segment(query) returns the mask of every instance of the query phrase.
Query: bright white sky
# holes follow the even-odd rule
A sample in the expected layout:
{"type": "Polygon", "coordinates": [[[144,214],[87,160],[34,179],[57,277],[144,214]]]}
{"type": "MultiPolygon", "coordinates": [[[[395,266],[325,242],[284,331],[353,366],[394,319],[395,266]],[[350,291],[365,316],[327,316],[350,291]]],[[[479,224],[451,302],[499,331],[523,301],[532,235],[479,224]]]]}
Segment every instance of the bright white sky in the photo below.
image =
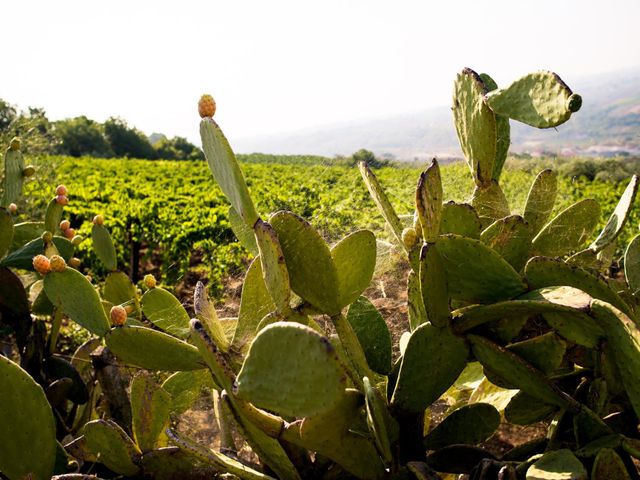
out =
{"type": "Polygon", "coordinates": [[[231,139],[304,127],[413,111],[449,103],[453,77],[465,66],[490,73],[500,85],[530,71],[542,69],[556,70],[569,84],[577,77],[640,65],[640,0],[509,0],[491,1],[327,0],[319,1],[287,0],[165,1],[22,0],[1,3],[2,24],[0,97],[25,109],[28,105],[43,107],[52,120],[81,115],[100,121],[117,115],[147,133],[156,132],[185,136],[198,144],[196,101],[203,92],[213,93],[218,105],[217,120],[231,139]]]}

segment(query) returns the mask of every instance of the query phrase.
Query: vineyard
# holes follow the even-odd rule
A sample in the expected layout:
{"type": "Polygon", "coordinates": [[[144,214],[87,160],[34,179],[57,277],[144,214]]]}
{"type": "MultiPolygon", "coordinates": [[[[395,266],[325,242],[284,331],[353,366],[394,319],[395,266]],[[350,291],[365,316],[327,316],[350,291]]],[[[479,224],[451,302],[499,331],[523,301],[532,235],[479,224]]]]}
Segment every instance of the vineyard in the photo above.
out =
{"type": "MultiPolygon", "coordinates": [[[[201,161],[174,161],[120,160],[62,157],[43,157],[35,160],[40,174],[26,185],[26,194],[19,218],[43,218],[46,202],[39,194],[49,186],[62,183],[68,186],[70,202],[66,210],[78,233],[89,239],[92,217],[99,213],[104,215],[118,248],[118,265],[138,281],[147,273],[156,274],[166,286],[172,287],[200,279],[208,281],[212,295],[221,296],[226,277],[240,275],[246,267],[249,254],[235,238],[229,223],[227,202],[201,161]]],[[[389,233],[385,231],[383,218],[378,215],[356,168],[334,165],[332,159],[312,156],[267,156],[256,154],[238,157],[259,212],[294,211],[310,221],[330,243],[357,229],[367,228],[375,232],[378,238],[389,240],[389,233]]],[[[559,200],[556,213],[579,199],[593,198],[601,203],[600,227],[604,224],[625,184],[561,176],[559,180],[559,200]]],[[[421,167],[398,165],[377,170],[380,181],[387,188],[392,204],[401,215],[413,216],[412,192],[421,167]]],[[[504,173],[504,192],[515,211],[521,211],[530,185],[541,166],[554,166],[554,159],[515,162],[504,173]]],[[[461,162],[443,166],[442,171],[445,200],[466,201],[474,188],[466,165],[461,162]]],[[[87,239],[79,250],[87,272],[104,273],[87,239]]],[[[620,244],[626,244],[633,232],[627,232],[620,244]]],[[[632,221],[635,225],[638,219],[635,212],[632,221]]]]}

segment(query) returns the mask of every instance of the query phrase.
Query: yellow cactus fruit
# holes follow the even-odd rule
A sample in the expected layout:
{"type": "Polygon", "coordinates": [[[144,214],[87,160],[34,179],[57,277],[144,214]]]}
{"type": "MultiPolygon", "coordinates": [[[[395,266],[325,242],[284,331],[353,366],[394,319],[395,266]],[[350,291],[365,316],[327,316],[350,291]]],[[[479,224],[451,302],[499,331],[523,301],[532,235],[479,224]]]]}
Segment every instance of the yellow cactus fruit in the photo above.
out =
{"type": "Polygon", "coordinates": [[[14,137],[10,142],[10,150],[16,151],[14,150],[19,150],[21,146],[21,142],[19,138],[18,137],[14,137]]]}
{"type": "Polygon", "coordinates": [[[156,287],[157,282],[154,276],[150,274],[146,274],[144,278],[144,283],[146,287],[146,288],[151,289],[156,287]]]}
{"type": "Polygon", "coordinates": [[[35,167],[31,165],[27,165],[23,170],[23,175],[26,177],[30,177],[34,175],[36,170],[35,171],[35,167]]]}
{"type": "Polygon", "coordinates": [[[216,111],[216,103],[214,99],[211,95],[205,94],[201,96],[201,97],[198,103],[198,110],[201,118],[209,118],[213,117],[216,111]]]}
{"type": "Polygon", "coordinates": [[[50,265],[50,267],[51,271],[56,272],[63,272],[66,268],[66,263],[64,259],[60,256],[58,255],[54,255],[49,259],[50,265]]]}
{"type": "Polygon", "coordinates": [[[45,275],[51,271],[51,267],[49,259],[43,255],[38,255],[33,258],[33,266],[36,271],[42,275],[45,275]]]}
{"type": "Polygon", "coordinates": [[[64,232],[65,231],[70,228],[70,221],[68,220],[62,220],[59,225],[60,230],[64,232]]]}
{"type": "Polygon", "coordinates": [[[53,238],[53,234],[50,232],[49,231],[45,231],[42,235],[41,237],[42,239],[45,243],[49,243],[51,242],[53,238]]]}
{"type": "Polygon", "coordinates": [[[12,214],[16,214],[18,209],[17,205],[15,203],[11,203],[8,207],[8,211],[12,214]]]}
{"type": "Polygon", "coordinates": [[[68,265],[72,268],[77,269],[80,267],[81,263],[80,259],[76,257],[73,257],[69,260],[68,265]]]}
{"type": "Polygon", "coordinates": [[[104,216],[100,214],[97,215],[93,217],[93,224],[98,225],[103,225],[104,223],[104,216]]]}
{"type": "Polygon", "coordinates": [[[411,227],[408,227],[403,230],[401,235],[403,243],[408,250],[414,247],[418,239],[418,236],[415,229],[411,227]]]}
{"type": "Polygon", "coordinates": [[[114,326],[120,326],[124,325],[127,319],[127,313],[124,307],[120,306],[121,305],[116,305],[111,308],[110,313],[110,317],[111,321],[114,326]]]}
{"type": "Polygon", "coordinates": [[[71,242],[73,246],[78,246],[84,239],[84,237],[80,235],[76,235],[71,238],[71,242]]]}

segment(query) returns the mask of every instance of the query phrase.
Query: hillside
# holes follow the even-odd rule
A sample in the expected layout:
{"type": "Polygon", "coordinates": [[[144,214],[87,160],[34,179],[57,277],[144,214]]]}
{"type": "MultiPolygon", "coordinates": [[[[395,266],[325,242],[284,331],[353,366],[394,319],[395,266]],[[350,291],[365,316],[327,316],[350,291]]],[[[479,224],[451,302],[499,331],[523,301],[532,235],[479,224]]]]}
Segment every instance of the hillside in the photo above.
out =
{"type": "MultiPolygon", "coordinates": [[[[290,154],[347,155],[361,148],[366,148],[380,155],[389,154],[399,159],[409,159],[436,156],[443,158],[461,156],[448,105],[384,118],[322,126],[282,134],[234,140],[234,146],[238,152],[265,152],[277,154],[290,154]]],[[[587,155],[612,155],[622,152],[640,155],[640,67],[628,70],[594,76],[573,82],[572,88],[583,96],[583,107],[568,123],[554,130],[537,130],[512,121],[512,151],[539,154],[546,152],[587,155]]]]}

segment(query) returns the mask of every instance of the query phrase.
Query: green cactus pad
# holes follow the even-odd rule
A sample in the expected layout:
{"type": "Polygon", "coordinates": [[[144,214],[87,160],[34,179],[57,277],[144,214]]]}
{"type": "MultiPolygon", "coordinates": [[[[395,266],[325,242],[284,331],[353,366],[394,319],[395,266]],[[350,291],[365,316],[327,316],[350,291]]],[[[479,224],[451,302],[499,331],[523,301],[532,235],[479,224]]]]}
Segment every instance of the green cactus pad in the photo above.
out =
{"type": "Polygon", "coordinates": [[[405,248],[402,239],[402,234],[403,226],[388,198],[384,190],[378,181],[375,175],[365,162],[360,162],[358,166],[362,177],[371,197],[376,205],[390,228],[398,243],[401,247],[405,248]]]}
{"type": "Polygon", "coordinates": [[[510,214],[510,210],[507,199],[499,185],[495,180],[482,187],[476,186],[472,195],[471,203],[480,218],[483,228],[497,220],[505,217],[510,214]]]}
{"type": "Polygon", "coordinates": [[[117,257],[115,248],[110,233],[104,225],[94,224],[93,223],[91,236],[94,250],[102,263],[103,263],[107,270],[112,271],[116,270],[117,266],[117,257]]]}
{"type": "Polygon", "coordinates": [[[588,475],[586,469],[582,464],[569,449],[560,449],[546,452],[542,457],[529,467],[526,473],[526,480],[588,480],[588,475]]]}
{"type": "Polygon", "coordinates": [[[9,250],[12,251],[17,250],[34,239],[41,237],[42,233],[45,231],[44,222],[22,222],[14,225],[14,231],[12,243],[9,250]]]}
{"type": "Polygon", "coordinates": [[[473,175],[476,185],[486,185],[492,178],[497,149],[497,128],[495,115],[484,102],[483,97],[487,93],[487,89],[479,74],[466,67],[462,72],[458,74],[454,84],[453,107],[452,107],[456,132],[464,155],[473,175]]]}
{"type": "Polygon", "coordinates": [[[531,288],[534,289],[557,285],[566,285],[576,288],[585,292],[594,298],[600,299],[612,304],[627,314],[633,316],[632,310],[630,308],[615,291],[611,289],[605,281],[580,267],[568,264],[561,260],[544,257],[534,257],[528,261],[525,267],[525,276],[531,288]]]}
{"type": "MultiPolygon", "coordinates": [[[[147,475],[155,480],[168,480],[200,478],[215,478],[218,469],[213,467],[206,467],[201,464],[194,465],[194,457],[177,447],[173,446],[160,448],[144,454],[140,460],[140,465],[146,476],[147,475]]],[[[83,478],[78,480],[91,480],[83,478]]]]}
{"type": "Polygon", "coordinates": [[[193,458],[197,459],[201,463],[213,466],[219,471],[228,473],[242,480],[275,480],[274,478],[259,472],[251,468],[246,466],[238,461],[221,453],[216,452],[200,444],[173,430],[169,430],[168,433],[171,440],[174,443],[182,450],[193,458]]]}
{"type": "Polygon", "coordinates": [[[62,218],[64,207],[56,202],[56,198],[54,196],[49,202],[45,214],[45,220],[44,224],[45,230],[50,232],[54,234],[59,231],[59,225],[62,218]]]}
{"type": "Polygon", "coordinates": [[[438,162],[434,159],[431,164],[420,176],[416,191],[416,208],[422,231],[422,238],[429,243],[435,242],[439,233],[439,229],[442,217],[442,207],[443,195],[442,182],[438,162]]]}
{"type": "Polygon", "coordinates": [[[627,283],[633,294],[637,294],[640,290],[640,235],[636,235],[631,241],[625,250],[624,259],[624,270],[627,283]]]}
{"type": "Polygon", "coordinates": [[[526,442],[507,451],[502,457],[502,461],[525,461],[535,455],[543,454],[548,444],[548,439],[544,438],[539,438],[526,442]]]}
{"type": "Polygon", "coordinates": [[[0,259],[6,254],[11,246],[14,234],[14,225],[11,216],[8,211],[0,208],[0,259]]]}
{"type": "Polygon", "coordinates": [[[555,256],[561,256],[576,250],[591,236],[598,224],[600,217],[600,208],[598,202],[592,199],[585,199],[575,203],[561,212],[542,228],[532,241],[532,250],[536,255],[555,256]]]}
{"type": "Polygon", "coordinates": [[[593,315],[606,332],[608,347],[607,352],[613,355],[613,359],[621,378],[631,404],[637,416],[640,416],[640,384],[637,380],[637,375],[640,370],[640,332],[634,322],[626,315],[612,305],[594,298],[591,305],[593,315]]]}
{"type": "Polygon", "coordinates": [[[262,266],[259,258],[257,258],[251,264],[245,276],[242,291],[238,322],[234,335],[231,348],[244,353],[248,350],[250,344],[257,332],[257,328],[260,322],[266,315],[275,310],[275,307],[267,290],[265,284],[262,274],[262,266]]]}
{"type": "Polygon", "coordinates": [[[168,425],[172,399],[170,394],[160,387],[156,383],[147,372],[141,371],[133,378],[130,388],[133,438],[142,452],[148,452],[157,447],[158,439],[168,425]]]}
{"type": "Polygon", "coordinates": [[[0,425],[0,435],[6,440],[0,450],[0,471],[10,479],[24,479],[29,473],[34,480],[47,480],[52,476],[56,457],[56,428],[53,413],[42,389],[29,374],[12,361],[0,355],[0,410],[4,418],[0,425]]]}
{"type": "Polygon", "coordinates": [[[9,269],[5,267],[0,267],[0,296],[0,325],[11,328],[16,337],[16,341],[18,345],[22,345],[26,344],[30,335],[32,335],[32,319],[26,291],[19,276],[9,269]]]}
{"type": "Polygon", "coordinates": [[[450,313],[449,296],[446,274],[442,259],[438,251],[438,244],[425,244],[422,248],[420,256],[420,267],[419,274],[421,291],[423,303],[428,321],[433,325],[440,328],[446,327],[449,322],[450,313]]]}
{"type": "Polygon", "coordinates": [[[233,232],[240,243],[249,253],[255,257],[259,255],[258,246],[255,238],[253,229],[245,223],[245,222],[242,218],[232,206],[229,206],[228,213],[229,221],[233,232]]]}
{"type": "Polygon", "coordinates": [[[485,101],[490,109],[497,114],[505,116],[537,128],[549,128],[557,126],[567,121],[573,112],[578,111],[581,105],[581,99],[577,94],[573,94],[567,85],[553,72],[542,71],[526,75],[515,81],[507,87],[489,92],[485,97],[485,101]]]}
{"type": "Polygon", "coordinates": [[[625,438],[618,434],[613,434],[599,438],[580,448],[575,451],[576,456],[583,458],[591,458],[596,457],[599,452],[604,448],[617,449],[621,447],[625,438]]]}
{"type": "Polygon", "coordinates": [[[424,445],[427,450],[434,450],[454,444],[477,444],[485,441],[495,432],[500,423],[500,415],[494,406],[484,403],[474,403],[462,407],[452,412],[427,435],[424,440],[424,445]]]}
{"type": "Polygon", "coordinates": [[[523,392],[518,392],[510,401],[504,411],[505,417],[508,422],[518,425],[530,425],[545,420],[558,410],[557,406],[542,402],[537,398],[529,395],[523,392]]]}
{"type": "Polygon", "coordinates": [[[197,348],[165,333],[144,327],[126,326],[112,329],[106,336],[107,345],[119,359],[128,365],[151,370],[177,371],[188,370],[196,370],[206,368],[197,348]]]}
{"type": "Polygon", "coordinates": [[[567,347],[566,343],[553,332],[550,332],[545,334],[538,336],[509,345],[507,349],[516,354],[547,375],[558,369],[564,357],[567,347]]]}
{"type": "Polygon", "coordinates": [[[253,227],[259,216],[255,209],[242,173],[234,153],[222,131],[213,119],[208,118],[202,120],[200,124],[200,131],[204,153],[211,171],[216,181],[232,206],[249,227],[253,227]]]}
{"type": "Polygon", "coordinates": [[[277,233],[284,255],[289,275],[292,290],[314,307],[326,314],[334,315],[340,312],[338,284],[338,275],[329,249],[322,238],[307,221],[290,212],[281,211],[273,215],[269,221],[277,233]]]}
{"type": "Polygon", "coordinates": [[[368,378],[364,376],[363,383],[365,394],[365,404],[368,428],[373,437],[379,452],[383,459],[389,464],[393,461],[392,445],[398,440],[399,434],[399,427],[395,419],[389,414],[387,402],[382,396],[379,391],[374,388],[368,378]]]}
{"type": "Polygon", "coordinates": [[[22,154],[19,149],[14,150],[9,147],[6,151],[4,158],[4,192],[0,206],[7,206],[18,201],[22,194],[22,190],[24,181],[24,176],[23,171],[25,167],[22,154]]]}
{"type": "MultiPolygon", "coordinates": [[[[496,121],[496,133],[497,137],[496,146],[496,156],[493,170],[492,179],[498,181],[503,167],[506,160],[510,143],[510,127],[509,118],[501,115],[495,115],[496,121]]],[[[496,83],[487,73],[482,73],[480,76],[488,91],[492,91],[498,88],[496,83]]]]}
{"type": "Polygon", "coordinates": [[[624,463],[618,454],[613,449],[607,448],[603,448],[596,457],[591,472],[591,480],[609,480],[613,479],[622,480],[631,480],[631,477],[627,471],[624,463]]]}
{"type": "Polygon", "coordinates": [[[448,287],[451,298],[459,300],[477,303],[489,303],[512,298],[526,291],[527,287],[518,273],[495,251],[478,240],[452,235],[441,236],[438,242],[438,250],[441,256],[447,276],[448,287]]]}
{"type": "Polygon", "coordinates": [[[532,184],[528,194],[524,209],[523,217],[529,225],[530,230],[533,235],[537,234],[544,225],[546,224],[553,209],[557,193],[557,175],[552,169],[545,169],[538,174],[532,184]]]}
{"type": "Polygon", "coordinates": [[[259,407],[274,411],[284,416],[303,417],[320,413],[333,407],[344,394],[346,383],[346,376],[335,351],[328,339],[320,335],[312,329],[293,322],[277,322],[266,327],[255,337],[236,382],[238,396],[247,400],[259,407]]]}
{"type": "Polygon", "coordinates": [[[285,430],[283,437],[303,447],[314,451],[333,460],[346,470],[358,478],[367,478],[376,479],[384,476],[384,466],[373,443],[367,438],[352,431],[354,424],[360,416],[364,401],[361,394],[355,390],[349,389],[334,408],[322,414],[304,419],[301,425],[292,425],[285,430]]]}
{"type": "Polygon", "coordinates": [[[582,410],[573,416],[573,433],[578,447],[585,446],[597,439],[613,434],[613,430],[608,426],[607,426],[601,418],[587,407],[583,406],[582,410]]]}
{"type": "Polygon", "coordinates": [[[410,271],[408,277],[407,284],[408,306],[408,314],[410,327],[412,331],[422,324],[428,321],[422,295],[419,275],[412,271],[410,271]]]}
{"type": "Polygon", "coordinates": [[[547,380],[541,372],[517,355],[483,337],[475,335],[467,335],[474,354],[478,361],[486,368],[497,375],[511,385],[544,402],[566,408],[571,400],[560,390],[547,380]]]}
{"type": "Polygon", "coordinates": [[[614,211],[608,220],[607,223],[596,239],[589,248],[597,252],[601,251],[608,245],[616,239],[624,227],[628,219],[635,200],[638,188],[638,176],[634,175],[622,195],[614,211]]]}
{"type": "Polygon", "coordinates": [[[125,431],[114,422],[110,420],[93,420],[85,425],[82,432],[86,440],[87,447],[92,453],[98,457],[98,461],[106,466],[111,470],[121,475],[133,476],[139,473],[139,468],[136,464],[141,452],[138,447],[125,432],[125,431]]]}
{"type": "Polygon", "coordinates": [[[476,239],[479,239],[482,228],[481,220],[475,210],[470,204],[462,203],[457,203],[450,201],[443,204],[441,223],[439,228],[440,234],[454,234],[476,239]]]}
{"type": "Polygon", "coordinates": [[[139,311],[140,307],[136,288],[127,275],[122,272],[111,272],[106,276],[103,292],[103,299],[106,300],[115,305],[126,304],[130,305],[134,307],[134,311],[133,315],[139,316],[139,311]]]}
{"type": "MultiPolygon", "coordinates": [[[[32,240],[25,245],[13,251],[7,255],[0,261],[0,265],[10,267],[32,271],[34,271],[33,264],[33,257],[40,254],[47,254],[50,252],[45,252],[45,244],[41,238],[37,238],[32,240]]],[[[58,237],[53,237],[53,246],[55,249],[52,253],[58,254],[68,261],[73,254],[73,246],[66,238],[58,237]]]]}
{"type": "Polygon", "coordinates": [[[202,390],[206,388],[214,388],[219,389],[214,382],[209,371],[205,369],[201,370],[180,371],[173,374],[166,379],[162,385],[162,389],[171,395],[171,403],[170,410],[174,415],[178,415],[190,409],[196,401],[200,398],[202,390]]]}
{"type": "Polygon", "coordinates": [[[392,365],[392,344],[391,335],[384,319],[372,303],[365,297],[361,296],[354,302],[350,305],[347,316],[347,319],[351,325],[365,354],[367,363],[372,370],[383,375],[389,375],[392,365]]]}
{"type": "Polygon", "coordinates": [[[168,291],[161,288],[153,288],[145,292],[141,300],[142,310],[146,318],[162,330],[171,335],[184,339],[188,338],[190,332],[189,327],[190,317],[178,299],[168,291]]]}
{"type": "Polygon", "coordinates": [[[198,319],[202,321],[209,334],[213,339],[216,345],[225,352],[229,350],[230,340],[237,326],[237,322],[226,322],[223,324],[218,317],[214,304],[209,298],[206,288],[202,282],[198,281],[194,290],[193,305],[195,314],[198,319]],[[229,329],[229,335],[226,334],[229,329]],[[227,331],[226,327],[230,327],[227,331]]]}
{"type": "Polygon", "coordinates": [[[352,304],[370,284],[376,266],[376,242],[374,234],[367,230],[359,230],[345,237],[331,248],[331,255],[336,271],[338,279],[338,304],[342,307],[352,304]]]}
{"type": "Polygon", "coordinates": [[[500,254],[516,271],[520,271],[524,266],[529,256],[529,252],[532,236],[528,225],[524,219],[518,215],[512,215],[507,217],[497,220],[483,231],[480,237],[481,241],[500,254]]]}
{"type": "Polygon", "coordinates": [[[68,399],[77,404],[84,404],[89,400],[90,396],[89,392],[78,370],[66,359],[56,355],[53,355],[45,359],[44,366],[44,371],[49,379],[67,379],[71,380],[71,387],[67,395],[68,399]]]}
{"type": "Polygon", "coordinates": [[[255,237],[260,254],[260,260],[262,264],[262,270],[266,288],[277,310],[282,313],[288,312],[290,309],[289,303],[291,294],[289,283],[289,276],[283,252],[278,240],[278,237],[271,225],[259,219],[254,226],[255,237]]]}
{"type": "Polygon", "coordinates": [[[93,286],[86,277],[76,270],[67,267],[63,272],[49,272],[44,279],[44,288],[47,296],[55,306],[71,319],[91,332],[99,336],[103,336],[109,331],[110,325],[99,298],[98,294],[93,286]]]}
{"type": "Polygon", "coordinates": [[[450,387],[465,367],[468,354],[467,347],[463,339],[453,335],[446,329],[440,329],[428,324],[423,324],[412,332],[403,357],[397,382],[391,401],[392,405],[403,410],[416,413],[421,413],[450,387]]]}
{"type": "Polygon", "coordinates": [[[430,467],[439,472],[468,474],[484,459],[497,460],[495,456],[487,450],[479,447],[464,445],[451,445],[432,452],[427,458],[427,463],[430,467]]]}

